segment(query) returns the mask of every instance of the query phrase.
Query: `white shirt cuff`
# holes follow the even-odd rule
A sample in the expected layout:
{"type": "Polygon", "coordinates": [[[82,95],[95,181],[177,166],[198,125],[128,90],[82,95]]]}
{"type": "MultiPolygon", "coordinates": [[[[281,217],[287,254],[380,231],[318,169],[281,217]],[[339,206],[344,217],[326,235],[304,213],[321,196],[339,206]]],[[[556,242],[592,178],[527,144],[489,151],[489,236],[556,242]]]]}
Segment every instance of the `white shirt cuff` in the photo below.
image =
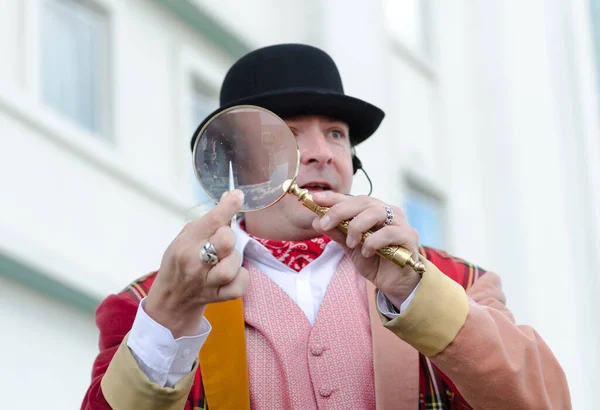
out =
{"type": "Polygon", "coordinates": [[[145,297],[140,303],[127,343],[140,368],[148,377],[150,381],[158,384],[163,387],[172,387],[187,374],[192,370],[201,348],[211,330],[210,323],[202,316],[199,333],[195,336],[185,336],[174,340],[171,332],[148,316],[144,309],[145,297]]]}
{"type": "Polygon", "coordinates": [[[415,288],[403,303],[401,304],[399,313],[395,307],[383,293],[378,289],[377,296],[377,306],[380,312],[388,318],[393,319],[397,318],[401,313],[407,309],[413,298],[420,284],[420,280],[415,288]]]}

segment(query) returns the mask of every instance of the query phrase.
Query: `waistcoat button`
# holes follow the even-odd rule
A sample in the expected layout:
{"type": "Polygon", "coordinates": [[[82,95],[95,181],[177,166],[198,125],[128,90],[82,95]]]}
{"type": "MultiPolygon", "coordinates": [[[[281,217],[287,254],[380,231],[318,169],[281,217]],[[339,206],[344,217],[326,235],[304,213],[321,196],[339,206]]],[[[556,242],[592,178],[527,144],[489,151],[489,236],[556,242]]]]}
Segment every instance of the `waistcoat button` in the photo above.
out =
{"type": "Polygon", "coordinates": [[[331,396],[333,392],[332,388],[328,387],[329,386],[325,386],[321,388],[319,392],[322,397],[329,397],[331,396]]]}
{"type": "Polygon", "coordinates": [[[314,356],[320,356],[323,352],[323,347],[319,345],[316,345],[311,348],[311,354],[314,356]]]}

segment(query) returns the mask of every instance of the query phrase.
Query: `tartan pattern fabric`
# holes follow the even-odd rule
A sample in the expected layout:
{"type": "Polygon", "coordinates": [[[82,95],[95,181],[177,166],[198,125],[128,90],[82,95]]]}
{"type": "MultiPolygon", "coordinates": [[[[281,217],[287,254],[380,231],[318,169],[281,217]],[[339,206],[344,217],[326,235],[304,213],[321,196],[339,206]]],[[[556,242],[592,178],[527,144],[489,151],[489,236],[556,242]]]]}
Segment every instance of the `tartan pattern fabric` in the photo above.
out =
{"type": "MultiPolygon", "coordinates": [[[[472,410],[472,408],[460,394],[452,381],[439,370],[426,356],[419,354],[419,410],[472,410]]],[[[482,269],[463,260],[452,256],[443,251],[426,247],[420,247],[420,253],[441,271],[468,291],[475,281],[486,272],[482,269]]]]}
{"type": "MultiPolygon", "coordinates": [[[[418,410],[472,410],[472,408],[460,394],[458,390],[451,380],[446,376],[424,355],[420,354],[419,363],[419,397],[418,410]]],[[[420,253],[445,274],[459,284],[467,291],[479,277],[486,273],[486,271],[461,259],[454,257],[443,251],[427,247],[420,247],[420,253]]],[[[119,294],[137,302],[146,296],[156,277],[156,271],[133,282],[119,294]]],[[[205,402],[200,369],[195,376],[194,383],[184,410],[204,410],[208,408],[205,402]]]]}

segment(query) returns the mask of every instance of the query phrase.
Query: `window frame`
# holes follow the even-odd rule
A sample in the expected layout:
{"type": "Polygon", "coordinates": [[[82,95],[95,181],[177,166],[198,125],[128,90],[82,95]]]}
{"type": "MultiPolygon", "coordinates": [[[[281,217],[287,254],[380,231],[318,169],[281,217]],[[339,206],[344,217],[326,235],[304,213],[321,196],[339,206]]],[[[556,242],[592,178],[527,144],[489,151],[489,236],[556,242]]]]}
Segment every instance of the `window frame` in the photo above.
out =
{"type": "Polygon", "coordinates": [[[112,39],[112,33],[113,25],[110,11],[106,6],[106,0],[69,0],[81,7],[87,7],[104,17],[104,37],[102,45],[102,65],[100,69],[101,83],[98,88],[100,94],[99,97],[98,130],[92,130],[67,113],[54,106],[46,100],[43,81],[45,75],[43,58],[44,50],[43,32],[45,25],[43,18],[44,8],[50,3],[58,0],[39,0],[37,18],[38,16],[38,49],[37,58],[39,59],[37,77],[37,90],[36,94],[43,105],[51,109],[62,117],[87,133],[111,143],[115,140],[113,123],[114,113],[112,109],[114,100],[113,79],[114,68],[111,63],[114,59],[112,39]]]}
{"type": "Polygon", "coordinates": [[[415,47],[407,42],[405,39],[397,35],[394,31],[390,29],[387,15],[388,11],[386,6],[386,2],[396,0],[380,0],[380,4],[384,25],[384,29],[387,35],[390,46],[397,55],[419,71],[423,75],[431,80],[435,80],[437,76],[437,55],[435,47],[436,32],[435,31],[436,25],[435,6],[432,0],[418,0],[420,12],[423,21],[419,36],[421,39],[429,45],[429,50],[425,51],[422,45],[415,47]],[[428,6],[424,7],[425,2],[428,6]],[[422,16],[425,12],[426,17],[422,16]]]}
{"type": "MultiPolygon", "coordinates": [[[[448,198],[443,189],[432,181],[427,179],[423,176],[409,171],[404,173],[402,196],[402,208],[404,209],[405,202],[410,192],[430,199],[439,204],[440,216],[441,221],[439,227],[440,243],[435,246],[439,248],[446,249],[450,249],[449,212],[448,198]]],[[[434,246],[433,244],[424,244],[424,246],[434,246]]]]}
{"type": "MultiPolygon", "coordinates": [[[[127,185],[158,205],[179,215],[184,215],[189,209],[189,201],[171,184],[160,183],[133,168],[121,150],[123,129],[119,120],[120,90],[112,87],[110,107],[113,120],[112,129],[112,141],[97,137],[42,102],[41,90],[41,24],[40,26],[42,0],[20,0],[18,9],[19,17],[19,29],[22,34],[19,41],[19,53],[15,62],[20,69],[21,76],[14,86],[0,87],[0,102],[7,104],[14,113],[22,119],[23,123],[35,130],[40,137],[52,142],[71,154],[127,185]]],[[[110,19],[109,53],[108,58],[112,82],[117,83],[122,71],[119,66],[120,55],[123,51],[120,41],[127,34],[127,6],[121,0],[92,0],[106,11],[110,19]]],[[[174,84],[173,91],[175,96],[179,95],[176,80],[183,75],[180,62],[176,57],[173,61],[174,84]]],[[[182,125],[175,113],[174,135],[185,135],[176,128],[182,125]]],[[[199,49],[206,49],[206,44],[201,40],[193,45],[199,49]]],[[[181,51],[181,43],[176,43],[175,51],[181,51]]],[[[172,108],[177,109],[179,102],[176,98],[172,108]]],[[[189,139],[185,146],[189,148],[189,139]]],[[[189,161],[184,164],[189,168],[189,161]]],[[[177,138],[172,139],[178,144],[177,138]]]]}
{"type": "Polygon", "coordinates": [[[215,110],[219,105],[219,91],[225,71],[213,59],[202,54],[202,48],[188,45],[182,45],[179,57],[179,81],[177,94],[180,106],[176,107],[179,113],[179,125],[176,133],[181,137],[173,139],[175,146],[173,150],[176,153],[173,172],[178,191],[195,202],[198,198],[193,191],[193,173],[190,143],[194,131],[190,131],[189,126],[192,122],[191,109],[192,88],[198,83],[215,96],[215,110]]]}

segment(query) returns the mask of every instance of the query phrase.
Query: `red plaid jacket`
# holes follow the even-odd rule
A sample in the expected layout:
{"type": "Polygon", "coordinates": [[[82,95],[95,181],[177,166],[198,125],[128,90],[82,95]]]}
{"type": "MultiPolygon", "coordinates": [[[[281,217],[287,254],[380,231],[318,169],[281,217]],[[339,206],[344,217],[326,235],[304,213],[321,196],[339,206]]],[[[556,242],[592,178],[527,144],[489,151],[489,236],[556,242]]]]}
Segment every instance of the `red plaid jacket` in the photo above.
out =
{"type": "MultiPolygon", "coordinates": [[[[96,313],[96,322],[100,331],[99,352],[92,369],[92,381],[81,406],[81,410],[106,410],[111,408],[104,398],[100,386],[101,380],[114,354],[133,324],[139,303],[147,294],[158,273],[154,272],[135,281],[118,294],[107,297],[98,307],[96,313]]],[[[458,410],[471,409],[450,379],[435,367],[428,358],[420,354],[419,387],[419,410],[439,409],[458,410]]],[[[452,257],[444,252],[430,248],[423,247],[420,252],[442,272],[468,290],[472,285],[485,271],[460,259],[452,257]]],[[[198,370],[184,410],[207,409],[203,393],[201,369],[198,370]]]]}

